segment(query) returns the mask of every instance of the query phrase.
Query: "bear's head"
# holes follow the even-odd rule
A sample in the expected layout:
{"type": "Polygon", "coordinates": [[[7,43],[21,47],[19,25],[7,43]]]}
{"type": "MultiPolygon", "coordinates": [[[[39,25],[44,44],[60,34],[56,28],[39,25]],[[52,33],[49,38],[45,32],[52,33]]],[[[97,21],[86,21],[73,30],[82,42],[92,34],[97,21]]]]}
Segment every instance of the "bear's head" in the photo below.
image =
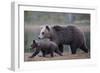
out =
{"type": "Polygon", "coordinates": [[[50,27],[46,25],[47,26],[42,27],[42,28],[38,37],[39,39],[50,38],[51,36],[51,27],[50,27]]]}

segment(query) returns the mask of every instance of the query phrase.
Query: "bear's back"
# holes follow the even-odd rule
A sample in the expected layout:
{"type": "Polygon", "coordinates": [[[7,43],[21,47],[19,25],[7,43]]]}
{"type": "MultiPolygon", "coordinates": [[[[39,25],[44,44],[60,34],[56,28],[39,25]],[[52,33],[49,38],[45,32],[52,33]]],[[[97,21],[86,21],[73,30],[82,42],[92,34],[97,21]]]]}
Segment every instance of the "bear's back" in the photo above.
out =
{"type": "Polygon", "coordinates": [[[59,26],[55,26],[52,28],[56,31],[57,37],[61,44],[62,43],[69,44],[69,43],[73,41],[73,42],[77,43],[78,41],[79,44],[84,42],[84,33],[80,30],[81,29],[77,27],[72,25],[70,25],[65,27],[59,26]]]}

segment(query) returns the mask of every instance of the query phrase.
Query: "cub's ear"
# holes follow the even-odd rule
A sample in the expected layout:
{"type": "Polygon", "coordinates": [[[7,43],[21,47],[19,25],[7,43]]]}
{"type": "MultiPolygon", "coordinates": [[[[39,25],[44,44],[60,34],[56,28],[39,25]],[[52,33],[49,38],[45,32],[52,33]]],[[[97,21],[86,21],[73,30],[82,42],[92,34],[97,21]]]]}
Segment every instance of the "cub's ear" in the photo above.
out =
{"type": "Polygon", "coordinates": [[[34,41],[33,39],[33,43],[36,43],[35,39],[34,41]]]}
{"type": "Polygon", "coordinates": [[[46,26],[46,28],[49,32],[50,31],[50,27],[48,26],[46,26]]]}

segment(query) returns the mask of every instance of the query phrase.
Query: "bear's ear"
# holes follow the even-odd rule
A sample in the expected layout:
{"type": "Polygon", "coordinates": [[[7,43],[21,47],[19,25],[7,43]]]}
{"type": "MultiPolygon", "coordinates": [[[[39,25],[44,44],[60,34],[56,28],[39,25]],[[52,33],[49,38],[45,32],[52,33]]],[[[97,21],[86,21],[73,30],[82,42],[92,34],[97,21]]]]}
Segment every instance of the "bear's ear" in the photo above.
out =
{"type": "Polygon", "coordinates": [[[53,29],[57,30],[55,31],[59,31],[63,28],[60,26],[54,26],[53,29]]]}
{"type": "Polygon", "coordinates": [[[46,28],[49,32],[50,31],[50,27],[48,26],[46,26],[46,28]]]}

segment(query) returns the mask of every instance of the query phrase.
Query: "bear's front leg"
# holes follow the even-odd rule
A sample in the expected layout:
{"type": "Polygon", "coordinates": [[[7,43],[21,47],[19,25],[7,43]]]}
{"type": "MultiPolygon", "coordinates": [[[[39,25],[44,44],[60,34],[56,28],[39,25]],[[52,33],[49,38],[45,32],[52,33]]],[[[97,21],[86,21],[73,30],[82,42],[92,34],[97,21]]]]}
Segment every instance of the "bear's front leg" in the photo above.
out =
{"type": "Polygon", "coordinates": [[[76,54],[76,51],[77,49],[75,45],[71,45],[71,50],[72,54],[76,54]]]}
{"type": "Polygon", "coordinates": [[[63,44],[59,44],[58,46],[59,48],[59,50],[62,54],[63,52],[63,44]]]}

